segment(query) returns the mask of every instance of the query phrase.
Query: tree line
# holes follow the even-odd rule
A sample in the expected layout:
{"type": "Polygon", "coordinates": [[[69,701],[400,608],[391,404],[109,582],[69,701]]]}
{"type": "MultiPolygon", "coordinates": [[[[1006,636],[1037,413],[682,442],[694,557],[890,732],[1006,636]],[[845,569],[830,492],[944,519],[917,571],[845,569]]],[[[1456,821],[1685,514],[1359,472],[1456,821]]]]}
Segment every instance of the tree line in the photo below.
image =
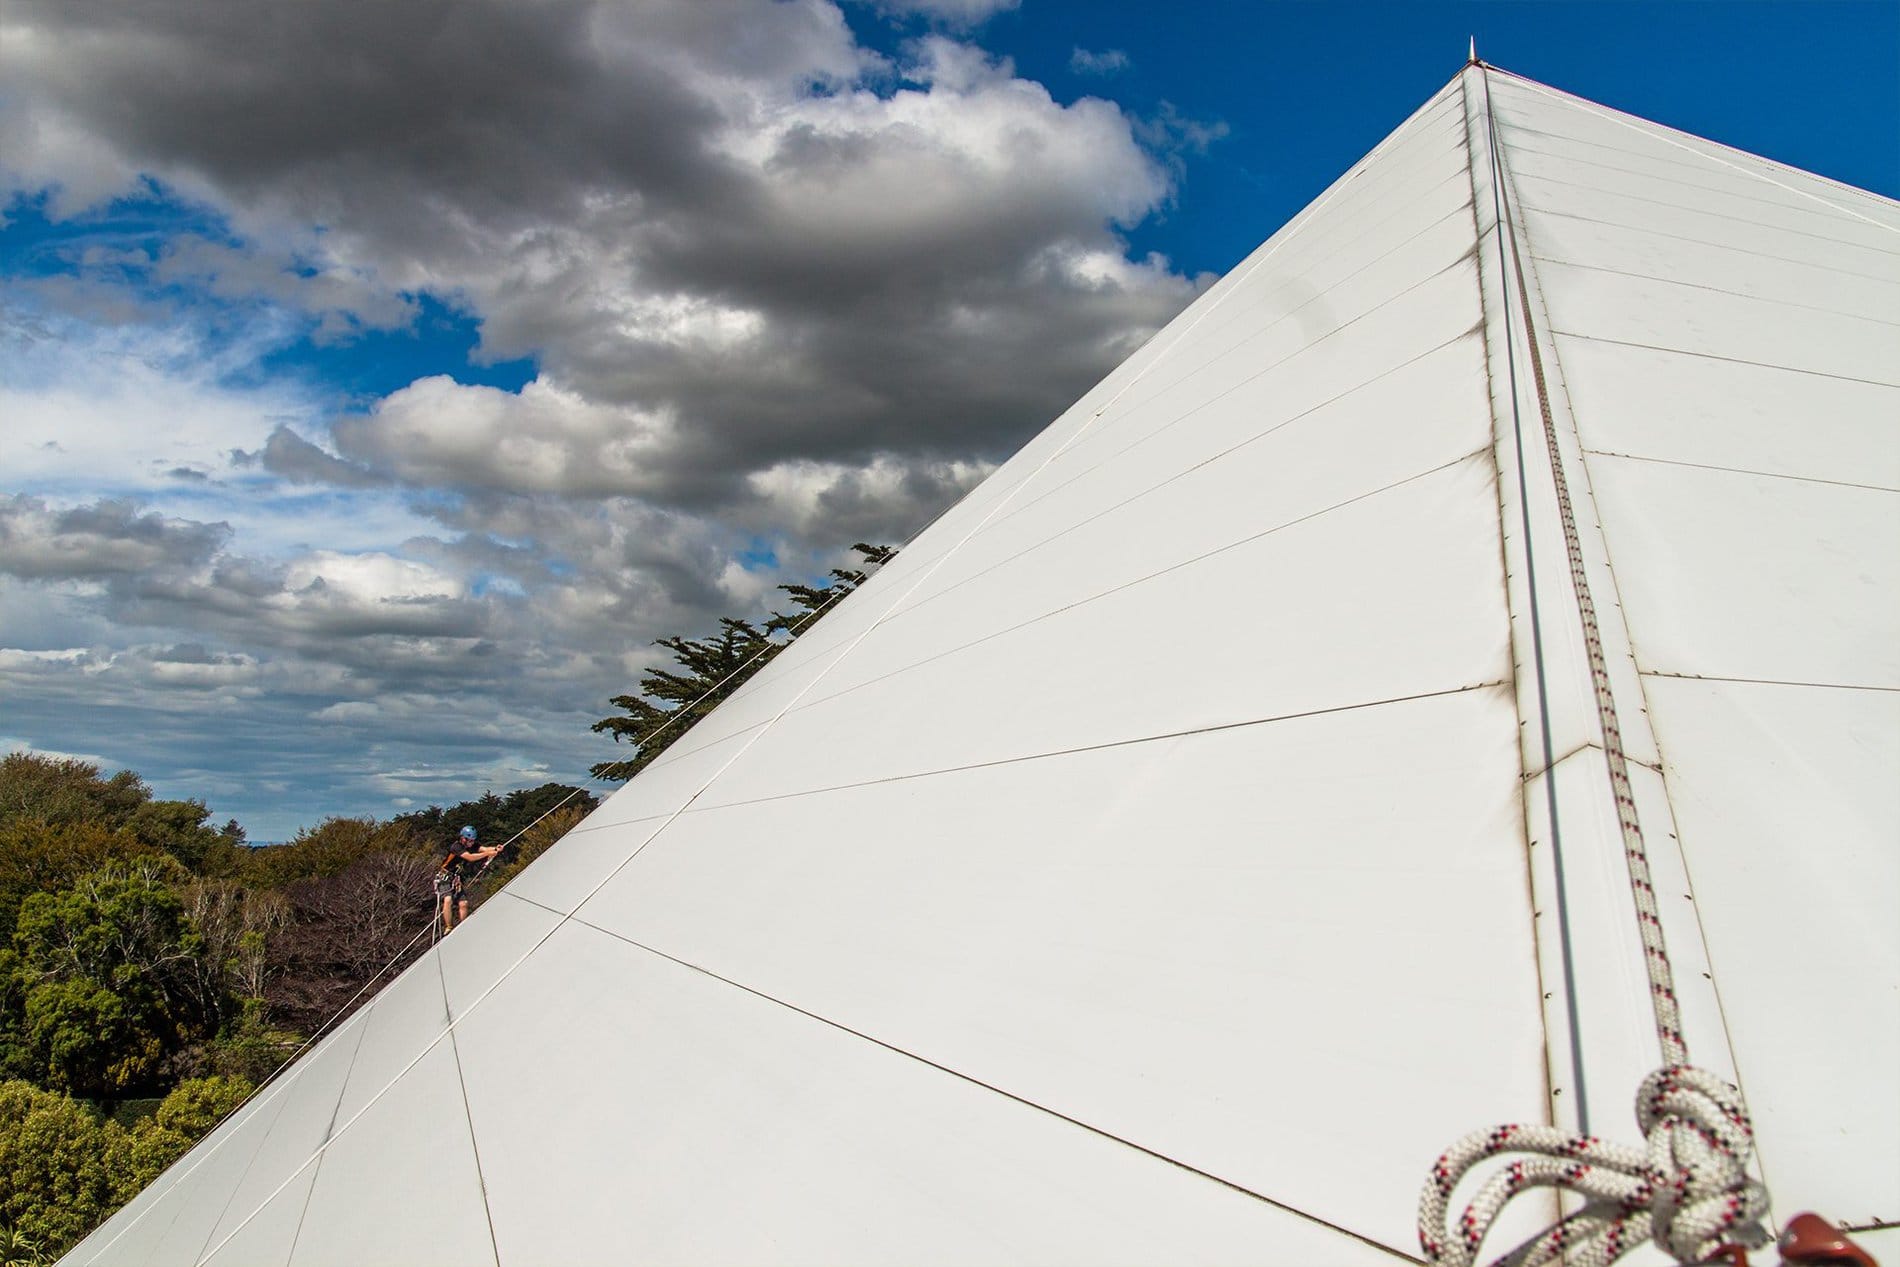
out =
{"type": "MultiPolygon", "coordinates": [[[[84,761],[17,752],[0,759],[0,1267],[51,1262],[165,1169],[319,1032],[374,996],[373,987],[427,951],[434,908],[430,884],[460,826],[473,825],[484,843],[518,840],[489,870],[475,899],[496,890],[596,807],[595,796],[558,782],[379,820],[333,816],[282,845],[252,846],[235,819],[216,827],[202,801],[161,799],[131,770],[108,775],[84,761]]],[[[823,586],[783,585],[794,609],[758,623],[724,617],[716,635],[660,639],[676,666],[644,674],[638,693],[612,697],[613,714],[591,727],[633,747],[627,758],[594,766],[590,774],[606,782],[629,779],[757,671],[831,605],[866,579],[864,571],[840,567],[823,586]]],[[[895,551],[861,543],[853,548],[866,565],[885,563],[895,551]]]]}

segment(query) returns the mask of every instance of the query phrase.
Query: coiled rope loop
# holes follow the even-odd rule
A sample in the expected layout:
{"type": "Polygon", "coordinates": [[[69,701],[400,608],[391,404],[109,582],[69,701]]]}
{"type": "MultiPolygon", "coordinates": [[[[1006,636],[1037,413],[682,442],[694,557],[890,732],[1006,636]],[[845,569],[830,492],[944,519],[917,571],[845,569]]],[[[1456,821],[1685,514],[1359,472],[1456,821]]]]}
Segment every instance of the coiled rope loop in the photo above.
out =
{"type": "Polygon", "coordinates": [[[1532,1267],[1564,1257],[1576,1267],[1603,1267],[1652,1239],[1683,1264],[1706,1262],[1733,1241],[1760,1245],[1766,1238],[1756,1222],[1767,1210],[1767,1191],[1745,1174],[1754,1134],[1738,1090],[1709,1072],[1686,1065],[1659,1069],[1644,1079],[1636,1101],[1637,1118],[1648,1144],[1643,1150],[1545,1126],[1509,1124],[1467,1135],[1438,1158],[1419,1202],[1419,1237],[1428,1261],[1441,1267],[1472,1267],[1487,1234],[1510,1199],[1532,1188],[1558,1187],[1584,1198],[1585,1206],[1495,1263],[1532,1267]],[[1488,1159],[1510,1153],[1529,1154],[1494,1173],[1462,1213],[1455,1228],[1447,1224],[1450,1196],[1469,1171],[1488,1159]]]}

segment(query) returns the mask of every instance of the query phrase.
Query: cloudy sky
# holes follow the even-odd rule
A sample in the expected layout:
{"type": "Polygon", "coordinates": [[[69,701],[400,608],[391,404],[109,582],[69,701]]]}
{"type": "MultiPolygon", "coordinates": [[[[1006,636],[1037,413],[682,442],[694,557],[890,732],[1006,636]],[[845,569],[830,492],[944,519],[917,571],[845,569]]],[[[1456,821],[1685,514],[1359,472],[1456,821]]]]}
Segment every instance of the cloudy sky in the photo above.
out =
{"type": "Polygon", "coordinates": [[[900,542],[1051,418],[1335,177],[1457,70],[1468,33],[1490,61],[1610,104],[1889,194],[1900,194],[1900,3],[1105,3],[1077,0],[5,0],[0,28],[0,748],[39,748],[139,770],[165,796],[195,796],[269,840],[337,812],[378,814],[584,774],[613,747],[586,727],[657,658],[651,640],[770,609],[774,585],[823,573],[853,540],[900,542]]]}

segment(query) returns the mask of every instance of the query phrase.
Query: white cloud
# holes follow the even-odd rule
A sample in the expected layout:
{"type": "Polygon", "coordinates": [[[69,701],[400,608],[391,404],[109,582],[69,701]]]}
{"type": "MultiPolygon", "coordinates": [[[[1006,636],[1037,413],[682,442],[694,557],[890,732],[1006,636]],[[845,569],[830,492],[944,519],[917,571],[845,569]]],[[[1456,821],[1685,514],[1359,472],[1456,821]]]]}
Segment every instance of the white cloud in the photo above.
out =
{"type": "Polygon", "coordinates": [[[164,482],[177,469],[217,473],[229,471],[231,449],[260,446],[272,428],[286,420],[310,418],[318,408],[305,390],[283,381],[244,387],[229,385],[228,370],[254,360],[269,339],[253,336],[218,347],[188,320],[165,324],[100,325],[42,312],[33,322],[17,319],[0,331],[0,351],[8,362],[0,388],[0,466],[13,489],[100,491],[144,489],[164,482]]]}
{"type": "Polygon", "coordinates": [[[169,772],[263,802],[269,838],[322,814],[469,793],[471,781],[571,777],[602,752],[584,727],[662,655],[651,640],[770,610],[780,578],[820,575],[850,540],[897,541],[965,490],[1191,298],[1198,285],[1160,259],[1130,260],[1118,231],[1167,205],[1179,172],[1169,155],[1199,137],[1186,122],[1141,124],[1104,99],[1063,103],[966,35],[1014,0],[886,0],[884,15],[931,28],[895,62],[855,43],[841,9],[826,0],[653,0],[640,6],[463,0],[451,41],[427,8],[230,1],[207,23],[200,0],[121,7],[14,0],[0,10],[0,188],[48,192],[56,220],[153,178],[204,213],[157,247],[103,246],[70,273],[15,286],[0,399],[0,466],[16,494],[0,621],[10,730],[68,746],[102,747],[159,781],[169,772]],[[411,322],[424,294],[479,321],[483,356],[534,356],[539,375],[516,392],[430,375],[339,417],[321,386],[259,374],[265,358],[311,330],[337,341],[411,322]]]}
{"type": "Polygon", "coordinates": [[[1069,64],[1071,71],[1077,74],[1103,76],[1115,74],[1128,68],[1131,63],[1127,53],[1118,49],[1110,49],[1096,52],[1078,46],[1073,49],[1069,64]]]}
{"type": "Polygon", "coordinates": [[[526,493],[545,492],[592,496],[659,491],[664,486],[652,462],[677,442],[672,418],[631,407],[599,404],[544,380],[531,381],[518,393],[461,384],[443,375],[419,380],[382,400],[372,414],[339,420],[334,431],[343,456],[415,484],[486,487],[526,493]]]}
{"type": "Polygon", "coordinates": [[[999,13],[1019,8],[1022,0],[859,0],[870,4],[881,13],[898,18],[920,17],[958,28],[969,28],[979,25],[999,13]]]}
{"type": "Polygon", "coordinates": [[[349,555],[323,550],[293,561],[285,574],[286,594],[300,595],[319,588],[335,600],[353,605],[368,606],[462,597],[467,590],[460,582],[427,565],[381,553],[349,555]]]}

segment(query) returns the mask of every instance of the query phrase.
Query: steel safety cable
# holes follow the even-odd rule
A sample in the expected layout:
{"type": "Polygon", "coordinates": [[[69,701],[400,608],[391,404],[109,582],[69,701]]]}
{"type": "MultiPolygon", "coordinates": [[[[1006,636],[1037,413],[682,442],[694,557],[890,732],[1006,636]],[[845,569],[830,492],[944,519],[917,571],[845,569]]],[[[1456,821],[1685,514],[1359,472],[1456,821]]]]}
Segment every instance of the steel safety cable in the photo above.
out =
{"type": "MultiPolygon", "coordinates": [[[[1739,1090],[1715,1075],[1689,1065],[1675,989],[1600,633],[1531,311],[1530,295],[1506,188],[1506,176],[1485,66],[1479,63],[1500,256],[1508,255],[1514,278],[1575,598],[1578,607],[1648,981],[1662,1066],[1644,1079],[1636,1098],[1636,1116],[1646,1144],[1642,1149],[1544,1125],[1508,1124],[1469,1134],[1436,1159],[1419,1202],[1419,1240],[1430,1263],[1469,1267],[1507,1203],[1524,1192],[1550,1187],[1582,1198],[1583,1206],[1496,1262],[1524,1267],[1563,1261],[1579,1267],[1604,1267],[1652,1240],[1683,1264],[1704,1262],[1734,1244],[1764,1244],[1760,1220],[1767,1210],[1767,1191],[1746,1174],[1754,1133],[1739,1090]],[[1517,1153],[1487,1180],[1453,1226],[1449,1223],[1450,1198],[1462,1179],[1482,1162],[1517,1153]]],[[[1510,285],[1503,282],[1504,303],[1511,303],[1510,285]]]]}

